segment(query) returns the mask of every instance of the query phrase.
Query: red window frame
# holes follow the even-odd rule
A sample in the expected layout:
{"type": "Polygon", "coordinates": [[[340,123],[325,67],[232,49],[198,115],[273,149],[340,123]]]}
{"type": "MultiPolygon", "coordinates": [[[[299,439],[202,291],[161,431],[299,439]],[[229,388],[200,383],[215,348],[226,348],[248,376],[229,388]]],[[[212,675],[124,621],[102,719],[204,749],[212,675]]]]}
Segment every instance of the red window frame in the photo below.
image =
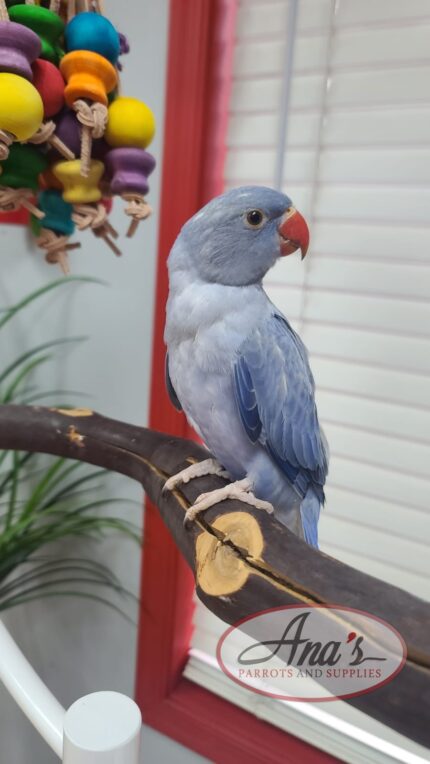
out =
{"type": "MultiPolygon", "coordinates": [[[[192,630],[194,579],[154,506],[148,503],[146,512],[142,572],[136,687],[136,695],[145,723],[211,760],[225,764],[286,764],[290,762],[308,764],[327,764],[337,759],[278,729],[184,678],[182,672],[187,660],[192,630]]],[[[162,188],[151,393],[150,427],[183,437],[194,437],[185,418],[173,409],[164,387],[164,309],[168,290],[166,260],[171,247],[183,223],[210,198],[222,190],[222,173],[236,1],[232,0],[171,0],[162,188]]]]}
{"type": "Polygon", "coordinates": [[[6,224],[10,224],[23,225],[25,226],[29,224],[30,217],[30,213],[25,209],[22,208],[18,210],[11,212],[0,212],[0,223],[6,224]]]}

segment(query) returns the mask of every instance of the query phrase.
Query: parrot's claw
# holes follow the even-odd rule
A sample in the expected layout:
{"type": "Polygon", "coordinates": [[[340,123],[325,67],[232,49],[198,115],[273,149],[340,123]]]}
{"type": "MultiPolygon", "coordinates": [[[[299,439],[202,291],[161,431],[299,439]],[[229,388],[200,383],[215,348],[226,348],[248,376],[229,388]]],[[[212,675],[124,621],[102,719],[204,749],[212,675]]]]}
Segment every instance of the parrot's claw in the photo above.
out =
{"type": "Polygon", "coordinates": [[[195,519],[197,514],[226,499],[237,499],[254,507],[270,513],[274,513],[274,508],[269,502],[256,498],[250,489],[253,487],[251,481],[246,478],[218,489],[216,489],[210,492],[201,494],[193,505],[187,510],[184,520],[184,524],[195,519]]]}
{"type": "Polygon", "coordinates": [[[211,458],[195,463],[184,469],[175,475],[171,476],[165,483],[162,490],[165,491],[171,491],[181,485],[186,483],[195,478],[207,475],[215,475],[231,479],[231,477],[218,461],[212,458],[211,458]]]}

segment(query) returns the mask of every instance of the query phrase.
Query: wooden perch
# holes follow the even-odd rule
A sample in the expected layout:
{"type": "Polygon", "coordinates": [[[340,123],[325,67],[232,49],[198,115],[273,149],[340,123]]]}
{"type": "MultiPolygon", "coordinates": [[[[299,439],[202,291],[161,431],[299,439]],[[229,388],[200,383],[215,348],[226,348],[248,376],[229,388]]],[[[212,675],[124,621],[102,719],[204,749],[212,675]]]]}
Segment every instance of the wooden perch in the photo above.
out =
{"type": "Polygon", "coordinates": [[[430,605],[408,593],[352,568],[310,547],[271,516],[237,501],[228,500],[211,508],[198,517],[195,523],[183,527],[184,513],[200,493],[225,485],[223,478],[212,476],[196,479],[172,493],[162,491],[165,480],[192,462],[207,458],[207,451],[197,443],[102,417],[86,409],[69,411],[9,405],[0,407],[0,448],[47,453],[80,460],[124,474],[140,482],[150,498],[157,506],[176,543],[195,574],[197,594],[208,608],[227,623],[234,623],[245,616],[268,608],[292,604],[326,603],[360,609],[385,620],[399,631],[407,644],[407,661],[401,672],[387,685],[347,701],[357,708],[421,744],[430,746],[430,727],[427,710],[430,693],[430,605]]]}

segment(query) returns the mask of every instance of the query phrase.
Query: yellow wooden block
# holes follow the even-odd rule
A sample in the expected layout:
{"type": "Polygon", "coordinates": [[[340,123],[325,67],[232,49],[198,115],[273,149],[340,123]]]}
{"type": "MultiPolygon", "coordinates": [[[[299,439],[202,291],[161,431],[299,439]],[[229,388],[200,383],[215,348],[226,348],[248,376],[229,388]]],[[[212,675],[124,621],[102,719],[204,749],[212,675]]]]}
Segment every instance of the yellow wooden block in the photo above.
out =
{"type": "Polygon", "coordinates": [[[81,164],[80,160],[72,160],[70,161],[62,161],[55,164],[52,169],[55,176],[61,183],[63,187],[63,199],[72,204],[82,204],[100,201],[102,193],[99,187],[99,183],[104,171],[104,164],[100,161],[91,159],[88,177],[81,176],[81,164]]]}

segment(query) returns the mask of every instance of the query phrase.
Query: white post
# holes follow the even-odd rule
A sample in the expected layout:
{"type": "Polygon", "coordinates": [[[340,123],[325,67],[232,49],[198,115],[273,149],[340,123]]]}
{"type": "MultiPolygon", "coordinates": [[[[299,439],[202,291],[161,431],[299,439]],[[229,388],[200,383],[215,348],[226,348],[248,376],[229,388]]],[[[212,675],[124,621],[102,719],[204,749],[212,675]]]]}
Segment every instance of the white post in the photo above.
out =
{"type": "Polygon", "coordinates": [[[33,725],[51,748],[65,764],[140,764],[141,713],[135,702],[126,696],[119,693],[106,691],[93,693],[78,700],[66,712],[36,673],[12,638],[4,625],[0,620],[0,679],[33,725]]]}
{"type": "Polygon", "coordinates": [[[76,701],[66,713],[64,721],[64,735],[63,764],[140,764],[141,713],[135,702],[126,696],[115,692],[104,691],[91,694],[76,701]]]}
{"type": "Polygon", "coordinates": [[[40,734],[57,755],[61,758],[63,746],[63,724],[65,712],[63,708],[39,677],[12,638],[4,625],[0,620],[0,679],[4,684],[9,692],[40,734]]]}

